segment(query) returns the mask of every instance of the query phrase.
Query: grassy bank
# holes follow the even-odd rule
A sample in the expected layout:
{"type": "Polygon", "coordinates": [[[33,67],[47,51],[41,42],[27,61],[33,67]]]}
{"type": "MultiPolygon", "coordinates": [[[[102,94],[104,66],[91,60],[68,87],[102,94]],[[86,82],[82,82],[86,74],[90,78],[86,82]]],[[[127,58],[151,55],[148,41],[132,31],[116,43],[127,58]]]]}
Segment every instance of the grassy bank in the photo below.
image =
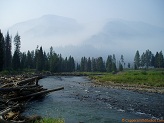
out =
{"type": "Polygon", "coordinates": [[[111,82],[114,83],[122,84],[137,85],[143,86],[160,87],[164,87],[164,71],[160,70],[162,71],[152,70],[147,71],[139,70],[129,70],[127,71],[122,72],[115,74],[109,73],[105,73],[102,75],[96,76],[98,75],[89,75],[90,78],[95,80],[100,83],[105,84],[110,84],[111,82]]]}

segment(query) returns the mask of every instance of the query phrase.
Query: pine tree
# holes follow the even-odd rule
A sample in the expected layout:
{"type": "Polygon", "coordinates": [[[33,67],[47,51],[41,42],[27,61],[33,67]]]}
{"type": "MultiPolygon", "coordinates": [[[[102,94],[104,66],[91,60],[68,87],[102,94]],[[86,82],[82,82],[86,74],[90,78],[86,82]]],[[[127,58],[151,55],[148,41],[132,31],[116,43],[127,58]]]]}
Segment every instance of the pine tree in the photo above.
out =
{"type": "Polygon", "coordinates": [[[122,66],[123,66],[123,64],[125,69],[125,64],[123,55],[121,55],[121,58],[120,58],[122,66]]]}
{"type": "Polygon", "coordinates": [[[119,60],[119,71],[123,71],[123,66],[121,62],[119,60]]]}
{"type": "Polygon", "coordinates": [[[97,71],[96,62],[95,58],[92,58],[91,65],[91,71],[93,72],[97,71]]]}
{"type": "Polygon", "coordinates": [[[21,44],[20,39],[20,35],[19,37],[18,32],[14,38],[14,41],[15,49],[12,61],[12,65],[14,70],[16,70],[20,69],[21,66],[20,61],[20,46],[21,44]]]}
{"type": "Polygon", "coordinates": [[[155,57],[152,53],[151,65],[152,66],[156,67],[155,66],[155,57]]]}
{"type": "Polygon", "coordinates": [[[112,61],[113,59],[112,64],[112,72],[115,73],[117,72],[116,61],[115,54],[113,54],[113,56],[112,61]]]}
{"type": "Polygon", "coordinates": [[[61,53],[59,56],[59,63],[58,68],[58,72],[62,72],[63,71],[64,63],[64,58],[63,60],[61,53]]]}
{"type": "Polygon", "coordinates": [[[71,61],[72,71],[71,69],[72,72],[75,71],[75,61],[73,57],[72,56],[71,61]]]}
{"type": "Polygon", "coordinates": [[[36,67],[37,71],[42,71],[43,70],[44,60],[42,47],[41,46],[38,52],[37,62],[36,67]]]}
{"type": "Polygon", "coordinates": [[[106,71],[105,70],[104,61],[103,63],[103,58],[102,57],[98,57],[97,60],[97,66],[96,64],[97,68],[97,71],[102,72],[106,71]]]}
{"type": "Polygon", "coordinates": [[[154,62],[155,66],[154,64],[155,68],[158,68],[159,54],[160,53],[156,52],[155,59],[155,64],[154,62]]]}
{"type": "Polygon", "coordinates": [[[119,62],[119,70],[122,71],[123,71],[123,64],[125,69],[125,64],[123,55],[122,54],[119,62]],[[120,64],[121,64],[121,65],[120,66],[120,64]]]}
{"type": "Polygon", "coordinates": [[[117,68],[115,63],[113,61],[112,66],[112,72],[115,73],[117,72],[117,68]]]}
{"type": "MultiPolygon", "coordinates": [[[[50,68],[50,71],[53,72],[57,72],[59,63],[59,59],[57,54],[53,51],[53,47],[51,45],[50,49],[49,62],[50,66],[49,64],[50,68]]],[[[65,65],[65,68],[67,72],[67,65],[65,65]]]]}
{"type": "Polygon", "coordinates": [[[11,46],[11,37],[9,36],[9,32],[7,32],[7,35],[5,37],[5,54],[4,52],[5,56],[4,58],[5,64],[4,65],[4,69],[9,70],[11,70],[11,63],[12,59],[11,46]]]}
{"type": "Polygon", "coordinates": [[[84,72],[85,68],[85,57],[82,57],[81,60],[80,68],[81,70],[79,71],[84,72]]]}
{"type": "Polygon", "coordinates": [[[17,51],[15,51],[13,56],[12,63],[12,67],[15,71],[16,70],[20,69],[21,64],[20,63],[20,55],[15,52],[17,51]]]}
{"type": "Polygon", "coordinates": [[[132,67],[131,66],[129,62],[128,64],[128,68],[132,67]]]}
{"type": "Polygon", "coordinates": [[[88,70],[87,68],[88,72],[91,72],[91,60],[89,56],[88,60],[87,65],[88,70]]]}
{"type": "Polygon", "coordinates": [[[0,71],[4,70],[3,69],[4,63],[5,62],[4,59],[4,38],[2,32],[1,34],[1,29],[0,32],[0,71]]]}
{"type": "Polygon", "coordinates": [[[31,68],[34,69],[36,68],[35,58],[35,54],[33,49],[30,53],[31,53],[31,68]]]}
{"type": "Polygon", "coordinates": [[[64,61],[64,72],[68,72],[68,63],[67,56],[64,61]]]}
{"type": "Polygon", "coordinates": [[[24,51],[22,54],[21,52],[20,59],[20,63],[21,69],[23,69],[27,68],[26,59],[27,61],[26,57],[27,59],[26,53],[24,51]]]}
{"type": "Polygon", "coordinates": [[[141,56],[141,66],[144,67],[145,67],[146,63],[145,53],[144,52],[141,56]]]}
{"type": "Polygon", "coordinates": [[[84,57],[84,71],[87,72],[88,70],[88,65],[87,62],[88,64],[87,60],[88,61],[86,57],[84,57]]]}
{"type": "Polygon", "coordinates": [[[77,63],[76,66],[76,71],[80,71],[80,64],[77,63]]]}
{"type": "Polygon", "coordinates": [[[140,55],[138,50],[137,49],[134,59],[134,63],[135,69],[138,69],[140,66],[140,55]]]}
{"type": "Polygon", "coordinates": [[[49,70],[49,67],[48,58],[45,51],[44,52],[43,57],[44,60],[44,64],[43,69],[47,71],[49,70]]]}
{"type": "Polygon", "coordinates": [[[111,62],[115,63],[116,66],[116,61],[115,54],[113,54],[113,58],[112,59],[113,61],[111,62]]]}
{"type": "Polygon", "coordinates": [[[74,58],[70,56],[68,60],[68,64],[67,62],[68,66],[68,72],[73,72],[75,69],[75,65],[74,58]]]}
{"type": "Polygon", "coordinates": [[[112,60],[113,62],[112,57],[111,55],[108,55],[106,63],[106,71],[108,72],[112,72],[112,60]]]}
{"type": "Polygon", "coordinates": [[[30,51],[28,49],[26,61],[26,65],[28,69],[32,69],[33,67],[33,59],[30,51]]]}
{"type": "Polygon", "coordinates": [[[145,63],[147,69],[151,64],[152,54],[150,50],[146,50],[145,55],[145,63]]]}
{"type": "Polygon", "coordinates": [[[157,58],[157,62],[158,68],[160,68],[164,67],[163,65],[164,63],[164,59],[162,51],[160,51],[158,57],[157,58]]]}

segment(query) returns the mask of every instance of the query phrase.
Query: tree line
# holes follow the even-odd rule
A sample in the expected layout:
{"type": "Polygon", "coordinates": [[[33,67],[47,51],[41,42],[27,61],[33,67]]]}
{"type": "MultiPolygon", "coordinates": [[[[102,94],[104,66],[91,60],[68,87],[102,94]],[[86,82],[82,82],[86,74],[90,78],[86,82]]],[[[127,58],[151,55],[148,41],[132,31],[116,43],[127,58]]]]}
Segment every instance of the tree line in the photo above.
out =
{"type": "MultiPolygon", "coordinates": [[[[101,57],[93,58],[95,57],[90,58],[82,57],[80,62],[76,63],[73,57],[71,56],[63,58],[61,54],[56,54],[51,45],[49,52],[47,54],[43,49],[41,45],[41,47],[37,46],[35,50],[25,52],[21,52],[20,50],[21,44],[21,39],[18,33],[15,36],[13,40],[14,44],[14,52],[12,55],[12,39],[8,31],[5,37],[3,35],[0,30],[0,71],[6,70],[10,71],[15,70],[15,71],[27,69],[33,69],[37,71],[41,71],[60,72],[72,72],[76,71],[85,72],[111,72],[115,73],[124,69],[126,64],[125,64],[123,55],[121,55],[120,59],[116,60],[115,54],[111,55],[108,55],[107,59],[105,60],[101,57]]],[[[156,68],[163,68],[164,66],[164,59],[162,51],[161,52],[157,52],[154,56],[151,51],[147,50],[140,56],[138,49],[137,51],[134,58],[134,68],[137,69],[145,67],[147,68],[151,66],[153,66],[156,68]]],[[[128,68],[130,68],[132,64],[128,63],[128,68]]]]}
{"type": "Polygon", "coordinates": [[[134,68],[136,69],[143,68],[147,68],[151,67],[156,68],[164,68],[164,57],[162,51],[158,52],[156,52],[155,56],[150,50],[146,50],[146,51],[142,53],[142,54],[141,56],[139,52],[137,49],[134,59],[134,68]]]}
{"type": "Polygon", "coordinates": [[[114,54],[112,55],[108,55],[107,59],[105,62],[102,57],[94,58],[95,57],[90,58],[82,57],[81,60],[80,64],[77,64],[77,71],[86,72],[114,72],[114,73],[118,71],[122,71],[123,69],[123,65],[124,61],[123,59],[123,55],[121,55],[121,59],[120,59],[118,68],[117,68],[115,55],[114,54]]]}
{"type": "Polygon", "coordinates": [[[124,61],[123,59],[123,55],[121,55],[121,59],[119,62],[119,67],[117,70],[116,60],[115,55],[109,55],[106,61],[104,61],[102,57],[94,58],[90,58],[82,57],[80,63],[76,63],[76,65],[75,66],[75,61],[73,57],[71,56],[64,58],[63,58],[61,54],[56,54],[51,45],[50,50],[47,54],[43,49],[41,45],[41,47],[37,46],[35,50],[25,52],[21,52],[20,50],[21,44],[20,37],[18,33],[15,36],[13,41],[14,43],[14,52],[12,56],[12,39],[8,31],[5,37],[3,35],[0,30],[0,59],[2,59],[0,62],[0,71],[5,70],[15,70],[15,71],[27,69],[34,69],[37,71],[41,71],[60,72],[71,72],[75,71],[88,72],[117,72],[118,70],[122,71],[123,69],[123,65],[124,61]]]}
{"type": "Polygon", "coordinates": [[[71,56],[65,58],[65,59],[60,55],[62,54],[56,54],[53,49],[53,47],[50,47],[50,50],[47,54],[44,50],[43,52],[42,45],[41,47],[37,46],[38,47],[34,50],[25,52],[21,52],[20,50],[21,44],[20,37],[18,33],[16,34],[13,41],[14,43],[14,52],[12,55],[12,39],[8,31],[5,37],[3,35],[0,30],[0,70],[0,71],[5,70],[10,71],[15,70],[15,71],[27,69],[34,69],[37,71],[41,71],[46,70],[44,71],[59,72],[71,72],[75,71],[75,62],[73,57],[71,56]]]}

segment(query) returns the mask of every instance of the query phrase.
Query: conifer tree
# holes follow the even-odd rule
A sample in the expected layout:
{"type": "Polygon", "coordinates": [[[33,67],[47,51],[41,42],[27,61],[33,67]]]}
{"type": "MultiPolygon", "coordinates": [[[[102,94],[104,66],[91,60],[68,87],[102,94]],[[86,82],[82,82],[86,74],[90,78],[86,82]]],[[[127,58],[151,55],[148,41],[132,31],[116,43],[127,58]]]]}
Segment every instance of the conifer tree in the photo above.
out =
{"type": "Polygon", "coordinates": [[[20,61],[20,44],[21,46],[20,36],[18,34],[18,32],[14,38],[14,41],[15,49],[12,61],[12,66],[14,70],[16,70],[20,69],[21,66],[20,61]]]}
{"type": "Polygon", "coordinates": [[[38,54],[36,66],[37,71],[42,71],[43,70],[44,60],[42,47],[41,46],[38,52],[38,54]]]}
{"type": "Polygon", "coordinates": [[[145,54],[144,52],[141,56],[141,66],[144,67],[145,65],[146,60],[145,55],[145,54]]]}
{"type": "Polygon", "coordinates": [[[140,55],[138,50],[137,49],[134,59],[134,65],[137,70],[140,66],[140,55]]]}
{"type": "MultiPolygon", "coordinates": [[[[50,71],[53,72],[57,72],[59,63],[59,59],[57,54],[53,51],[53,47],[51,45],[50,49],[49,62],[50,66],[49,64],[50,68],[50,71]]],[[[67,65],[65,66],[67,67],[67,65]]],[[[68,68],[66,68],[66,69],[67,69],[68,68]]]]}
{"type": "Polygon", "coordinates": [[[119,71],[123,71],[123,66],[121,62],[119,60],[119,71]]]}
{"type": "Polygon", "coordinates": [[[91,72],[91,60],[89,56],[87,63],[87,66],[88,70],[87,68],[88,72],[91,72]]]}
{"type": "Polygon", "coordinates": [[[26,63],[28,69],[32,69],[33,67],[33,59],[30,51],[28,50],[27,54],[26,63]]]}
{"type": "Polygon", "coordinates": [[[91,68],[92,72],[93,72],[97,71],[96,62],[95,58],[92,58],[91,64],[91,68]]]}
{"type": "Polygon", "coordinates": [[[106,71],[108,72],[112,72],[112,56],[110,55],[108,55],[106,63],[106,71]]]}
{"type": "Polygon", "coordinates": [[[27,68],[27,63],[26,65],[27,61],[26,63],[27,58],[26,60],[27,57],[25,52],[23,52],[22,54],[21,52],[20,59],[20,63],[21,69],[23,69],[27,68]]]}
{"type": "Polygon", "coordinates": [[[80,68],[82,72],[85,70],[85,57],[82,57],[81,60],[80,68]]]}
{"type": "Polygon", "coordinates": [[[4,70],[3,69],[4,63],[5,62],[4,59],[4,38],[2,32],[1,34],[1,29],[0,32],[0,71],[4,70]]]}
{"type": "Polygon", "coordinates": [[[117,68],[115,63],[113,61],[112,66],[112,72],[115,73],[117,72],[117,68]]]}
{"type": "Polygon", "coordinates": [[[97,60],[97,66],[96,64],[97,68],[97,71],[102,72],[106,71],[105,70],[104,61],[103,63],[103,58],[102,57],[98,57],[97,60]]]}
{"type": "Polygon", "coordinates": [[[157,68],[163,68],[164,66],[164,59],[162,51],[158,52],[160,53],[157,52],[155,58],[155,63],[157,68]]]}
{"type": "Polygon", "coordinates": [[[145,55],[145,63],[147,69],[151,64],[152,54],[150,50],[146,50],[145,55]]]}
{"type": "Polygon", "coordinates": [[[4,61],[4,69],[9,70],[11,70],[11,64],[12,62],[11,63],[12,59],[11,47],[12,49],[11,42],[11,38],[9,34],[9,32],[7,32],[7,35],[5,37],[5,50],[4,48],[5,52],[4,55],[5,53],[4,59],[5,63],[4,61]]]}

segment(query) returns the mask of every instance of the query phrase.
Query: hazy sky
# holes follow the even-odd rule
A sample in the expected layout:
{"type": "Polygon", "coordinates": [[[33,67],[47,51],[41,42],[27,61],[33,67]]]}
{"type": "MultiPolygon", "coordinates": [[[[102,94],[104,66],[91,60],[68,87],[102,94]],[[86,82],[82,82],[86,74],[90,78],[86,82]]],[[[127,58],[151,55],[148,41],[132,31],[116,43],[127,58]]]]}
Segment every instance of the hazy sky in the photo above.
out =
{"type": "Polygon", "coordinates": [[[79,22],[86,22],[84,23],[95,21],[100,21],[105,20],[111,18],[118,18],[128,20],[139,21],[143,21],[152,24],[164,27],[164,0],[0,0],[0,29],[4,29],[16,23],[39,17],[46,14],[52,14],[57,15],[74,18],[75,19],[79,22]]]}

